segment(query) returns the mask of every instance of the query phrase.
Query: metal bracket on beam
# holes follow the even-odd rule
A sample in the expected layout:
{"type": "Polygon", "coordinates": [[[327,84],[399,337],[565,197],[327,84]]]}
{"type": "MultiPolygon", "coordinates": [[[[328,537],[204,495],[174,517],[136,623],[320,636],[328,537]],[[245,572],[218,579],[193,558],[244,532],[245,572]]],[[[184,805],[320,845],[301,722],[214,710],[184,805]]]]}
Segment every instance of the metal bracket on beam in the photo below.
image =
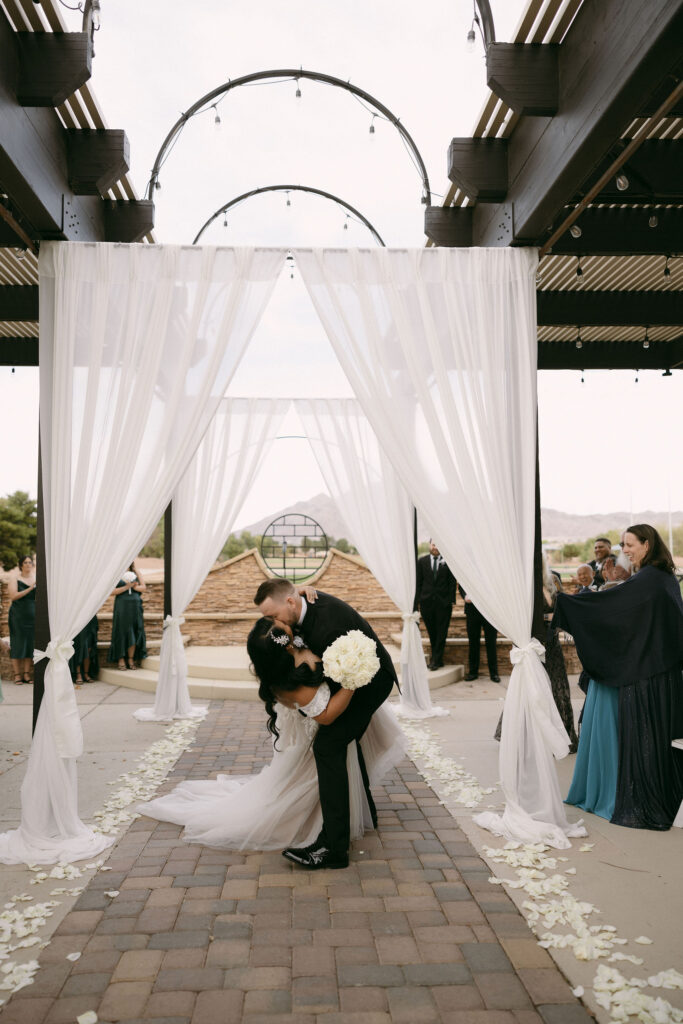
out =
{"type": "Polygon", "coordinates": [[[519,115],[554,117],[558,110],[559,102],[558,44],[493,43],[488,47],[486,55],[487,84],[493,93],[519,115]]]}
{"type": "MultiPolygon", "coordinates": [[[[488,240],[485,245],[494,246],[508,246],[514,243],[514,203],[500,203],[494,210],[495,218],[489,223],[487,219],[488,240]]],[[[484,205],[479,205],[473,208],[473,245],[480,245],[481,221],[490,216],[492,207],[484,205]]]]}
{"type": "Polygon", "coordinates": [[[19,76],[17,90],[17,100],[20,105],[28,107],[58,107],[91,77],[92,43],[88,33],[80,32],[22,32],[17,34],[19,49],[19,76]]]}
{"type": "Polygon", "coordinates": [[[473,209],[469,207],[430,207],[425,210],[425,233],[435,245],[447,247],[472,247],[472,217],[473,209]]]}
{"type": "Polygon", "coordinates": [[[449,146],[448,157],[448,178],[471,199],[485,203],[500,202],[506,197],[508,185],[507,139],[454,138],[449,146]]]}
{"type": "Polygon", "coordinates": [[[105,241],[112,242],[132,243],[141,241],[144,236],[153,230],[154,224],[154,203],[150,200],[103,200],[104,211],[105,241]]]}
{"type": "Polygon", "coordinates": [[[126,174],[130,166],[130,153],[128,140],[124,131],[118,130],[90,129],[69,129],[67,133],[67,151],[69,186],[76,195],[106,195],[107,191],[126,174]]]}

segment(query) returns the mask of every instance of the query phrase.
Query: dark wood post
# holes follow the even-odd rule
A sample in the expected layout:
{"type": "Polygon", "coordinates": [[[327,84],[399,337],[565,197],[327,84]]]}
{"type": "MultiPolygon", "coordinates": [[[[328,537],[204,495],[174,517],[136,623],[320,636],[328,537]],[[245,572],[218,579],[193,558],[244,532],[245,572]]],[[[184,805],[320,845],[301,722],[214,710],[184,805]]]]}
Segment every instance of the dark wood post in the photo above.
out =
{"type": "Polygon", "coordinates": [[[543,608],[544,601],[543,596],[542,538],[540,486],[538,426],[537,423],[536,442],[535,502],[535,532],[534,555],[534,602],[532,622],[532,636],[545,644],[545,626],[543,608]]]}
{"type": "MultiPolygon", "coordinates": [[[[417,570],[418,550],[418,516],[416,507],[413,507],[413,532],[414,554],[416,568],[417,570]]],[[[413,611],[417,611],[418,609],[417,580],[416,582],[416,588],[413,611]]]]}
{"type": "Polygon", "coordinates": [[[166,509],[164,515],[164,620],[168,615],[172,615],[172,602],[171,598],[172,576],[172,499],[166,509]]]}
{"type": "MultiPolygon", "coordinates": [[[[42,462],[41,447],[39,438],[38,463],[37,538],[36,543],[36,610],[34,648],[45,650],[50,640],[48,605],[45,534],[44,500],[42,482],[42,462]]],[[[33,715],[32,729],[34,733],[44,692],[44,678],[48,663],[47,659],[43,659],[34,666],[33,715]]]]}

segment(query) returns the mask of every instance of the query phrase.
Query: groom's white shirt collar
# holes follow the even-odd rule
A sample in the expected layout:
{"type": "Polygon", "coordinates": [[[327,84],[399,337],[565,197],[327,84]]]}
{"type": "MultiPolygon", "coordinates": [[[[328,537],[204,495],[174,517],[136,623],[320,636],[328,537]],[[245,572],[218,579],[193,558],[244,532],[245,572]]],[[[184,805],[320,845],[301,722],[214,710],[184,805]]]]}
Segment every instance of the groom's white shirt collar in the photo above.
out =
{"type": "Polygon", "coordinates": [[[301,612],[297,621],[297,625],[299,626],[303,623],[307,610],[307,603],[305,598],[302,594],[301,598],[302,604],[302,608],[301,612]]]}

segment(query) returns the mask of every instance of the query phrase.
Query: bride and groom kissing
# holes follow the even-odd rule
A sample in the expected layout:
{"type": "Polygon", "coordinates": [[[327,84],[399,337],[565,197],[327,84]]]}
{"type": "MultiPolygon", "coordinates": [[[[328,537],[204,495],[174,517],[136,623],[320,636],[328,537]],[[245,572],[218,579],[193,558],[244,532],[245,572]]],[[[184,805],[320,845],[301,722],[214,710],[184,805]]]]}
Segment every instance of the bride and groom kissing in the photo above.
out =
{"type": "Polygon", "coordinates": [[[219,775],[215,780],[182,783],[170,793],[139,806],[140,813],[185,826],[185,841],[234,850],[283,850],[283,857],[307,870],[348,867],[350,842],[378,823],[371,790],[405,755],[406,739],[387,700],[397,679],[392,659],[368,623],[352,607],[336,597],[306,587],[299,590],[288,580],[276,578],[261,583],[253,600],[262,615],[249,633],[247,648],[268,715],[268,727],[273,736],[273,756],[268,766],[252,776],[219,775]],[[335,642],[357,630],[373,643],[379,665],[367,684],[348,690],[323,674],[322,656],[335,642]]]}

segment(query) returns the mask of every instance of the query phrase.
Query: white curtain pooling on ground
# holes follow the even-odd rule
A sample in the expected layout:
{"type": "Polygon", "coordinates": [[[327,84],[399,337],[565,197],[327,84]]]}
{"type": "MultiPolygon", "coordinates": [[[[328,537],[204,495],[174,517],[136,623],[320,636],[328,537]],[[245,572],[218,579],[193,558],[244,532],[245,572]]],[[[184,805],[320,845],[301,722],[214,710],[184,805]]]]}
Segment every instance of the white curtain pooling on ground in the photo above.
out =
{"type": "Polygon", "coordinates": [[[0,863],[71,861],[94,856],[112,841],[86,827],[78,816],[75,760],[83,750],[82,730],[64,647],[89,621],[154,528],[210,422],[267,303],[284,260],[284,251],[78,243],[42,243],[39,263],[41,342],[41,440],[45,538],[51,644],[42,705],[22,787],[22,819],[19,829],[0,835],[0,863]]]}
{"type": "Polygon", "coordinates": [[[503,816],[481,815],[478,823],[514,838],[567,847],[572,829],[566,818],[552,756],[566,755],[569,744],[536,646],[532,644],[537,342],[535,276],[538,258],[536,249],[488,249],[374,250],[306,250],[295,253],[297,265],[344,371],[385,452],[452,569],[484,616],[522,652],[513,666],[504,718],[499,767],[507,804],[503,816]]]}
{"type": "Polygon", "coordinates": [[[449,713],[432,705],[417,615],[413,613],[416,584],[413,527],[413,506],[402,484],[380,447],[373,431],[358,402],[352,399],[299,399],[296,408],[329,491],[349,528],[355,544],[370,570],[401,611],[403,622],[401,650],[401,710],[407,717],[422,718],[449,713]]]}
{"type": "Polygon", "coordinates": [[[187,683],[187,664],[181,631],[182,617],[218,556],[276,435],[290,402],[285,399],[236,399],[224,398],[172,498],[171,614],[165,621],[160,656],[160,663],[154,707],[139,708],[133,716],[140,721],[167,721],[172,719],[204,716],[206,708],[192,706],[187,683]]]}

